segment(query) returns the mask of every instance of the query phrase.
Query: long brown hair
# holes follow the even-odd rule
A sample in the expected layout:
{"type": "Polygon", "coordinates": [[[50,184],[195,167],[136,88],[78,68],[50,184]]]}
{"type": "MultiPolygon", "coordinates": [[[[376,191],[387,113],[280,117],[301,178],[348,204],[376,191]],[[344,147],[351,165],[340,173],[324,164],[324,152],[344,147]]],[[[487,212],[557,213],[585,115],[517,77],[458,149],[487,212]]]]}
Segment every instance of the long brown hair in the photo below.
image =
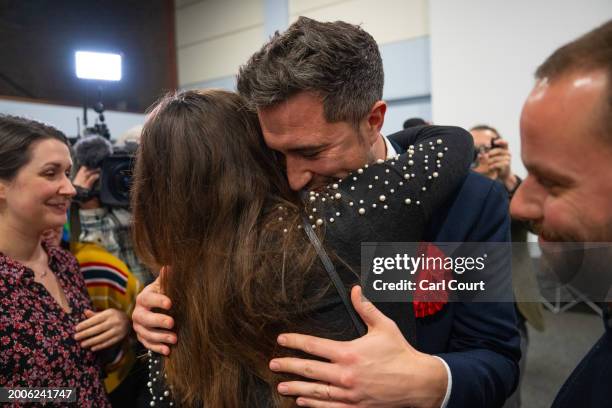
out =
{"type": "Polygon", "coordinates": [[[154,107],[144,127],[136,164],[132,200],[135,228],[135,245],[140,256],[151,266],[171,265],[170,272],[162,277],[162,289],[173,301],[171,313],[175,318],[178,343],[165,363],[167,379],[175,397],[186,406],[238,407],[261,399],[262,385],[277,406],[293,404],[289,399],[280,399],[272,389],[278,380],[268,368],[269,359],[275,354],[277,334],[295,326],[309,305],[328,288],[313,289],[312,282],[320,282],[320,268],[313,268],[317,256],[297,228],[300,223],[300,202],[289,188],[281,163],[264,144],[257,117],[236,94],[218,90],[180,92],[166,96],[154,107]]]}

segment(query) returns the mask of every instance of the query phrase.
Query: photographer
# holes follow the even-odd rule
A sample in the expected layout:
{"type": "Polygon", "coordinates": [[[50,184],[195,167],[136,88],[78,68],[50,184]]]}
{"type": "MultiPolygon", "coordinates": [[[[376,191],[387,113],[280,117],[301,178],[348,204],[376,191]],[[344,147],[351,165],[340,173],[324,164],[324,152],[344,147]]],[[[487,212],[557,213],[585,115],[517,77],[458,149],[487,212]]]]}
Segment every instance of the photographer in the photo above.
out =
{"type": "MultiPolygon", "coordinates": [[[[521,299],[538,299],[538,286],[528,251],[525,246],[513,245],[512,258],[512,269],[513,289],[515,298],[520,299],[516,303],[518,322],[518,328],[521,335],[521,347],[522,357],[519,364],[520,368],[520,381],[522,381],[526,364],[526,360],[529,338],[526,324],[527,322],[536,330],[543,331],[545,327],[541,304],[533,302],[522,302],[521,299]]],[[[472,166],[473,170],[491,179],[501,181],[507,192],[510,201],[523,180],[511,171],[511,154],[508,147],[508,142],[502,138],[495,128],[485,125],[471,127],[470,132],[474,141],[474,160],[472,166]]],[[[511,234],[512,242],[527,242],[528,225],[521,221],[512,219],[511,226],[511,234]]],[[[520,395],[521,386],[519,382],[519,387],[507,400],[504,408],[520,407],[521,402],[520,395]]]]}
{"type": "MultiPolygon", "coordinates": [[[[128,169],[137,144],[127,143],[121,147],[113,147],[109,141],[102,136],[94,134],[80,139],[74,146],[75,160],[78,167],[73,183],[77,192],[75,199],[76,206],[75,223],[72,228],[74,238],[71,247],[81,267],[89,293],[98,311],[116,310],[128,320],[131,315],[136,297],[144,285],[152,279],[152,275],[139,261],[134,253],[130,231],[132,215],[126,207],[131,175],[129,171],[124,174],[121,169],[128,169]],[[111,196],[118,199],[109,202],[106,193],[110,189],[111,196]],[[104,176],[112,178],[113,183],[102,183],[104,176]]],[[[112,406],[135,406],[145,390],[144,366],[135,358],[141,351],[133,336],[128,336],[106,366],[107,375],[105,384],[112,406]]]]}
{"type": "Polygon", "coordinates": [[[80,226],[79,242],[89,242],[98,244],[125,263],[133,275],[137,278],[141,285],[145,285],[151,282],[153,278],[149,270],[139,261],[134,252],[130,234],[131,214],[128,209],[116,206],[104,205],[100,199],[99,181],[102,176],[102,164],[105,159],[111,157],[116,151],[122,151],[128,155],[132,154],[137,148],[136,143],[127,143],[121,148],[113,147],[108,140],[100,136],[92,135],[80,140],[74,147],[78,170],[73,180],[73,184],[77,190],[75,201],[79,204],[78,219],[80,226]]]}
{"type": "Polygon", "coordinates": [[[511,154],[508,147],[508,142],[502,138],[495,128],[485,125],[479,125],[471,128],[470,131],[474,140],[475,153],[473,170],[491,179],[500,181],[508,192],[510,199],[520,184],[522,180],[511,171],[511,154]]]}

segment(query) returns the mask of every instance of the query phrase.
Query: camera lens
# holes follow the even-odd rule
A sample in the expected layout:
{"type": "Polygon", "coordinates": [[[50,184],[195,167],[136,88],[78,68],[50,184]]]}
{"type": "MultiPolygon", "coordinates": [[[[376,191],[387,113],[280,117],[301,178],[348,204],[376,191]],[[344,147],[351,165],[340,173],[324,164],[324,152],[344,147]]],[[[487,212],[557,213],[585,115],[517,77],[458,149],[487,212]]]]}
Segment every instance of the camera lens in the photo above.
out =
{"type": "Polygon", "coordinates": [[[133,165],[133,156],[129,155],[121,155],[108,157],[104,162],[102,170],[102,181],[101,185],[100,198],[103,204],[111,206],[116,206],[127,207],[129,204],[129,196],[132,183],[133,165]]]}

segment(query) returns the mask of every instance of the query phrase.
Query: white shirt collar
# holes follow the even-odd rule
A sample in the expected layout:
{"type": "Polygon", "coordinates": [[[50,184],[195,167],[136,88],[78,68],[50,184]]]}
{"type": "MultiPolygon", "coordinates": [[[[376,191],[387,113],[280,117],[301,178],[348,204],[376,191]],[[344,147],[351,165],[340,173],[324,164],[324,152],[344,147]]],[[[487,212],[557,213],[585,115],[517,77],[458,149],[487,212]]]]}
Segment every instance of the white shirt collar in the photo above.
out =
{"type": "Polygon", "coordinates": [[[388,160],[394,158],[397,154],[396,150],[395,149],[388,138],[383,135],[381,135],[383,138],[385,142],[386,148],[386,159],[388,160]]]}

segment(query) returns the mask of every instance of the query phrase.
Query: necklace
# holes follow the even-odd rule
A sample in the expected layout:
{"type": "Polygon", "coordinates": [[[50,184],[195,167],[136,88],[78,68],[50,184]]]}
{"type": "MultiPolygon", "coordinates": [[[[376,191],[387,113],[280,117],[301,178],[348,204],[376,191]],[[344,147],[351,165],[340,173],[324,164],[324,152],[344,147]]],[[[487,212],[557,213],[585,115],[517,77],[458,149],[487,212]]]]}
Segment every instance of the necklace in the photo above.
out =
{"type": "Polygon", "coordinates": [[[29,268],[33,271],[34,275],[40,279],[45,278],[49,273],[49,267],[45,266],[42,270],[42,272],[38,274],[36,272],[35,273],[33,268],[29,268]]]}

